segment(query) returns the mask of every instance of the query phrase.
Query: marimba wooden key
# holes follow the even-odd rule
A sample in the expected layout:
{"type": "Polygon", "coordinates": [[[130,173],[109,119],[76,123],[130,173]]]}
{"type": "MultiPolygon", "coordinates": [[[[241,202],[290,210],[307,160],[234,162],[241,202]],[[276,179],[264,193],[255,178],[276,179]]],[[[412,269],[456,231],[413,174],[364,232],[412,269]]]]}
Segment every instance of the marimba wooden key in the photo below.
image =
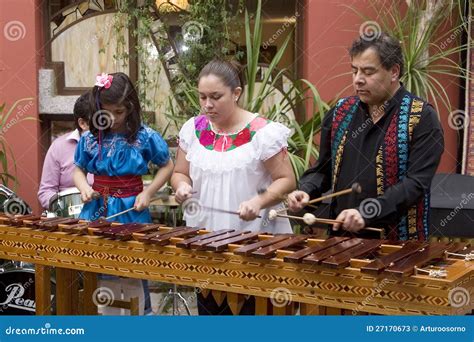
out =
{"type": "Polygon", "coordinates": [[[250,256],[253,252],[279,242],[288,239],[289,235],[278,235],[265,240],[263,240],[252,244],[246,245],[235,250],[234,251],[235,254],[238,255],[246,256],[250,256]]]}
{"type": "Polygon", "coordinates": [[[284,261],[297,263],[301,263],[304,258],[310,255],[318,252],[333,246],[349,239],[348,237],[333,237],[333,238],[326,240],[321,243],[317,245],[305,248],[298,251],[289,255],[284,257],[284,261]]]}
{"type": "Polygon", "coordinates": [[[338,254],[331,256],[323,261],[322,264],[337,268],[349,266],[351,259],[365,256],[376,251],[381,247],[382,241],[380,240],[365,240],[360,244],[353,248],[338,254]]]}
{"type": "Polygon", "coordinates": [[[425,242],[412,241],[408,241],[402,248],[394,252],[380,257],[376,259],[372,262],[360,268],[362,272],[377,274],[381,272],[392,265],[396,262],[409,256],[416,253],[429,244],[425,242]]]}
{"type": "Polygon", "coordinates": [[[209,233],[208,234],[198,235],[194,237],[186,239],[177,243],[176,246],[182,248],[190,248],[192,243],[193,244],[200,242],[205,242],[205,240],[211,241],[210,239],[234,232],[234,230],[232,229],[227,229],[225,230],[221,230],[209,233]]]}
{"type": "Polygon", "coordinates": [[[182,229],[174,230],[166,232],[163,233],[165,234],[156,235],[151,238],[147,240],[141,240],[147,243],[159,245],[165,245],[169,244],[171,239],[174,238],[183,238],[188,236],[197,234],[201,228],[182,227],[182,229]]]}
{"type": "Polygon", "coordinates": [[[212,251],[215,252],[221,252],[227,250],[228,250],[230,244],[239,244],[253,240],[257,239],[259,235],[259,233],[247,232],[245,232],[237,236],[214,242],[210,243],[211,244],[206,245],[206,250],[212,251]]]}

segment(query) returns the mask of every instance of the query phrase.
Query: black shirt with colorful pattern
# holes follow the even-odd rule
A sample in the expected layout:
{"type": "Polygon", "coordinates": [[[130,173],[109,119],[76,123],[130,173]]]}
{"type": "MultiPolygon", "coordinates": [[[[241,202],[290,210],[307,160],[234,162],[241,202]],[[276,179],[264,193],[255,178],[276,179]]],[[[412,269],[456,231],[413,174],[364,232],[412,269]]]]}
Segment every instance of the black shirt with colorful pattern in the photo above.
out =
{"type": "MultiPolygon", "coordinates": [[[[374,124],[368,110],[368,106],[356,97],[347,98],[355,105],[353,116],[345,130],[342,155],[337,156],[334,129],[337,118],[336,106],[327,113],[322,124],[319,158],[316,164],[305,172],[299,182],[299,188],[309,194],[311,198],[318,197],[329,190],[338,191],[350,188],[354,182],[360,183],[362,190],[360,194],[354,193],[333,198],[331,205],[331,216],[336,217],[341,211],[351,208],[359,209],[367,226],[389,228],[399,225],[400,219],[408,214],[411,207],[416,206],[424,196],[429,198],[429,189],[444,149],[443,131],[436,112],[432,106],[418,99],[401,86],[394,96],[384,104],[382,117],[374,124]],[[393,124],[398,118],[393,116],[400,114],[407,99],[412,99],[411,110],[416,112],[414,126],[411,121],[406,126],[410,133],[410,138],[406,155],[406,172],[401,179],[381,191],[381,182],[394,175],[381,174],[380,157],[383,151],[384,159],[396,159],[397,141],[401,134],[393,124]],[[334,164],[338,164],[337,169],[337,177],[333,174],[334,164]],[[334,161],[334,156],[338,157],[340,161],[334,161]]],[[[426,239],[427,232],[418,233],[418,236],[409,236],[408,232],[396,238],[404,240],[410,238],[426,239]]],[[[347,101],[343,105],[349,106],[347,101]]]]}

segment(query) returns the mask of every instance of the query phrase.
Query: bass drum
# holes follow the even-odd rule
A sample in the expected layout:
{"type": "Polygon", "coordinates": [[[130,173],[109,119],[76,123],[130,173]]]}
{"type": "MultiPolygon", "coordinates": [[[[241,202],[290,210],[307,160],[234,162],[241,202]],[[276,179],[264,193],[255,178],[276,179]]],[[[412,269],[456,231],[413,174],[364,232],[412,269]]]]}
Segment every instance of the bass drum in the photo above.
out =
{"type": "MultiPolygon", "coordinates": [[[[35,315],[36,308],[35,295],[35,273],[34,269],[13,268],[0,273],[0,315],[35,315]]],[[[53,294],[55,293],[55,281],[51,279],[51,289],[53,294]]],[[[52,303],[51,307],[55,309],[54,300],[54,294],[52,296],[52,303]]]]}

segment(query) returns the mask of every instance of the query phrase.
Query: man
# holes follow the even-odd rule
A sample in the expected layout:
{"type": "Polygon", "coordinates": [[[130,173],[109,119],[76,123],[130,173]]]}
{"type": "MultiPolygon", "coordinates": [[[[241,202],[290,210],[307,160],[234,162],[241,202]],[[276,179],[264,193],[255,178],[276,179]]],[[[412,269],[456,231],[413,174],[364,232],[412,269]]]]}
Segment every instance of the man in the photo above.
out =
{"type": "MultiPolygon", "coordinates": [[[[89,91],[79,97],[75,103],[73,113],[74,121],[76,129],[57,138],[51,145],[45,157],[40,185],[38,193],[39,200],[42,207],[48,209],[50,199],[59,192],[68,188],[75,187],[72,176],[75,167],[74,162],[74,153],[82,132],[89,130],[88,122],[91,112],[89,96],[89,91]]],[[[90,175],[89,183],[92,183],[92,175],[90,175]]]]}
{"type": "Polygon", "coordinates": [[[357,95],[339,100],[335,107],[330,110],[323,121],[318,162],[301,176],[298,189],[288,196],[289,208],[294,211],[301,210],[310,200],[329,190],[338,191],[351,187],[357,181],[362,187],[361,193],[335,197],[331,204],[331,214],[344,223],[334,225],[333,230],[343,229],[352,233],[359,232],[366,227],[383,227],[388,238],[396,240],[418,239],[423,240],[427,239],[429,224],[429,188],[444,149],[443,133],[437,114],[431,105],[407,91],[400,82],[404,67],[402,51],[399,42],[384,33],[374,39],[362,37],[353,42],[349,52],[351,59],[353,86],[357,95]]]}

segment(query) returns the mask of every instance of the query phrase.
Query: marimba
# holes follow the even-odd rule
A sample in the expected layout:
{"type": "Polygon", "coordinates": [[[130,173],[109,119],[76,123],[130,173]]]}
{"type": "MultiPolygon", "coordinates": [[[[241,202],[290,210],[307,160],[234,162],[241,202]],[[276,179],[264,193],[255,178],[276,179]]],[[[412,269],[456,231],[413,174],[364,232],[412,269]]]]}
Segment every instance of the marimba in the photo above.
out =
{"type": "MultiPolygon", "coordinates": [[[[474,283],[473,246],[461,242],[434,243],[410,241],[403,244],[379,240],[339,237],[324,240],[305,235],[273,235],[239,231],[229,229],[211,232],[202,229],[186,227],[171,228],[158,224],[118,224],[100,221],[91,223],[68,218],[46,219],[31,215],[13,218],[0,216],[0,257],[69,269],[165,282],[196,287],[214,296],[218,302],[227,300],[232,311],[238,314],[245,295],[256,295],[256,314],[290,314],[295,307],[290,303],[299,303],[301,314],[445,314],[465,314],[473,311],[474,303],[469,299],[460,306],[458,294],[473,296],[474,283]]],[[[46,291],[40,289],[36,294],[46,296],[46,291]]],[[[48,300],[44,298],[36,301],[42,305],[48,300]]],[[[89,293],[95,289],[89,286],[89,293]]]]}

